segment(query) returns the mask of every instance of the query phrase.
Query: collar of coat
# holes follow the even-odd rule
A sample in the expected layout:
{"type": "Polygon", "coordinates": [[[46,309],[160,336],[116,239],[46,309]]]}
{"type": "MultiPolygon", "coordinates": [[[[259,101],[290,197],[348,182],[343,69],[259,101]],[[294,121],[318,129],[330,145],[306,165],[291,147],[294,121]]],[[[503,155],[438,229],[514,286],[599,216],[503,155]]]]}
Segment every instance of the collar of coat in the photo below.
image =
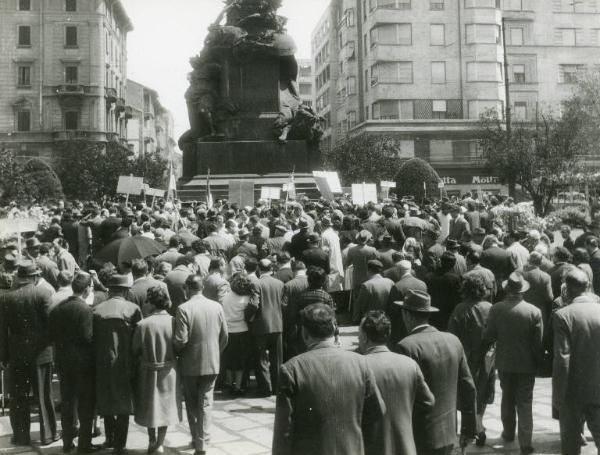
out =
{"type": "Polygon", "coordinates": [[[311,347],[308,349],[311,351],[320,349],[335,348],[339,348],[335,343],[334,341],[330,340],[324,340],[315,344],[311,347]]]}
{"type": "Polygon", "coordinates": [[[409,335],[425,332],[434,332],[438,330],[434,327],[428,324],[424,324],[417,327],[412,330],[409,335]]]}
{"type": "Polygon", "coordinates": [[[375,346],[368,348],[364,354],[367,355],[380,353],[389,352],[391,351],[384,345],[377,345],[379,346],[375,346]]]}

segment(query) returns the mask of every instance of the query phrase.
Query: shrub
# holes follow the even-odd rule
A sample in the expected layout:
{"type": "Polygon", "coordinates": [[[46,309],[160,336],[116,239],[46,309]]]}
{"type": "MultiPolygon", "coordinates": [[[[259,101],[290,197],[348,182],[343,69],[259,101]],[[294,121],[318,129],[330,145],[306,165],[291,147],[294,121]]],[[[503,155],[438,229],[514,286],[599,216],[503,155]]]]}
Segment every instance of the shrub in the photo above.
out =
{"type": "Polygon", "coordinates": [[[434,197],[438,195],[439,191],[438,186],[440,178],[436,171],[432,168],[430,164],[423,160],[418,158],[413,158],[404,163],[398,172],[395,179],[397,184],[396,190],[398,197],[409,196],[413,196],[417,201],[421,200],[425,197],[425,193],[430,197],[434,197]],[[424,190],[424,182],[428,190],[424,190]]]}
{"type": "Polygon", "coordinates": [[[584,207],[571,206],[573,207],[568,207],[551,212],[547,217],[548,224],[555,230],[560,229],[560,226],[565,224],[570,226],[573,228],[584,228],[589,225],[592,221],[588,210],[584,207]]]}

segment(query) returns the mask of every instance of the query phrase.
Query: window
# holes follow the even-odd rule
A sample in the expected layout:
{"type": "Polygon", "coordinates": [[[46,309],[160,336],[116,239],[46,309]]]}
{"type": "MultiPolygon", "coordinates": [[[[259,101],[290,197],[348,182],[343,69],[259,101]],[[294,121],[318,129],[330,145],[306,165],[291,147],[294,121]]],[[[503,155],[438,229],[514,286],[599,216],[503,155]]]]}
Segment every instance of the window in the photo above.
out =
{"type": "Polygon", "coordinates": [[[586,66],[582,65],[567,64],[559,65],[559,83],[575,83],[578,77],[578,73],[582,72],[586,66]]]}
{"type": "Polygon", "coordinates": [[[565,28],[560,29],[555,29],[555,44],[565,46],[577,46],[583,44],[583,29],[565,28]]]}
{"type": "Polygon", "coordinates": [[[516,83],[525,83],[526,81],[525,65],[519,64],[515,64],[517,65],[513,65],[513,82],[516,83]]]}
{"type": "Polygon", "coordinates": [[[369,82],[369,74],[368,69],[364,71],[364,80],[365,92],[368,92],[370,83],[369,82]]]}
{"type": "Polygon", "coordinates": [[[441,46],[445,45],[445,24],[430,24],[430,44],[433,46],[441,46]]]}
{"type": "Polygon", "coordinates": [[[431,80],[432,84],[442,84],[446,83],[446,62],[431,62],[431,80]]]}
{"type": "Polygon", "coordinates": [[[353,8],[346,10],[346,22],[348,27],[353,27],[355,24],[355,12],[353,8]]]}
{"type": "Polygon", "coordinates": [[[379,83],[406,83],[410,84],[413,83],[413,62],[377,62],[371,69],[371,75],[372,85],[379,83]]]}
{"type": "Polygon", "coordinates": [[[500,43],[500,27],[494,24],[466,24],[466,43],[469,44],[475,43],[482,44],[496,44],[500,43]]]}
{"type": "Polygon", "coordinates": [[[412,45],[412,24],[381,24],[371,30],[371,47],[377,44],[388,45],[412,45]]]}
{"type": "Polygon", "coordinates": [[[31,131],[31,111],[28,109],[22,109],[17,112],[17,131],[24,132],[31,131]]]}
{"type": "Polygon", "coordinates": [[[352,76],[347,79],[347,94],[350,95],[355,95],[356,93],[356,78],[352,76]]]}
{"type": "Polygon", "coordinates": [[[474,119],[478,119],[482,115],[491,110],[495,111],[501,119],[503,110],[502,102],[498,100],[469,100],[468,102],[469,118],[474,119]]]}
{"type": "Polygon", "coordinates": [[[77,84],[78,82],[78,67],[76,66],[69,66],[65,67],[65,82],[68,84],[77,84]]]}
{"type": "Polygon", "coordinates": [[[522,0],[504,0],[504,10],[513,11],[522,11],[523,9],[522,0]]]}
{"type": "Polygon", "coordinates": [[[439,11],[444,10],[444,1],[442,0],[430,0],[430,10],[435,11],[439,11]]]}
{"type": "Polygon", "coordinates": [[[365,106],[365,120],[369,120],[369,113],[370,109],[369,106],[365,106]]]}
{"type": "Polygon", "coordinates": [[[586,0],[553,0],[554,7],[554,11],[559,12],[573,12],[577,13],[592,12],[596,12],[597,5],[596,4],[596,0],[587,0],[589,4],[586,10],[586,0]]]}
{"type": "Polygon", "coordinates": [[[368,40],[367,35],[366,33],[363,37],[363,44],[364,56],[367,57],[368,55],[368,40]]]}
{"type": "Polygon", "coordinates": [[[432,110],[434,119],[445,119],[446,117],[447,107],[446,100],[433,100],[433,106],[432,110]]]}
{"type": "Polygon", "coordinates": [[[356,118],[356,113],[355,111],[351,111],[349,112],[348,113],[347,121],[348,123],[348,129],[351,129],[355,127],[357,123],[356,118]]]}
{"type": "Polygon", "coordinates": [[[514,109],[514,115],[515,119],[520,120],[525,120],[527,117],[527,103],[525,102],[515,102],[514,109]]]}
{"type": "Polygon", "coordinates": [[[79,112],[77,111],[66,111],[64,115],[64,119],[65,127],[66,130],[77,130],[79,127],[79,112]]]}
{"type": "Polygon", "coordinates": [[[591,29],[590,32],[590,40],[589,45],[594,46],[599,46],[600,44],[600,29],[591,29]]]}
{"type": "Polygon", "coordinates": [[[19,0],[18,5],[18,10],[21,11],[30,11],[31,9],[31,4],[30,0],[19,0]]]}
{"type": "Polygon", "coordinates": [[[465,8],[499,8],[499,0],[465,0],[465,8]]]}
{"type": "Polygon", "coordinates": [[[467,65],[467,82],[498,82],[502,81],[502,72],[500,63],[494,62],[469,62],[467,65]]]}
{"type": "Polygon", "coordinates": [[[510,45],[515,46],[523,46],[524,44],[524,31],[522,27],[512,27],[508,30],[510,30],[510,45]]]}
{"type": "Polygon", "coordinates": [[[77,11],[77,0],[65,0],[65,11],[69,12],[73,12],[77,11]]]}
{"type": "Polygon", "coordinates": [[[31,27],[29,26],[19,26],[18,29],[18,46],[31,46],[31,27]]]}
{"type": "Polygon", "coordinates": [[[30,87],[31,85],[31,67],[29,66],[19,66],[17,69],[17,85],[20,87],[30,87]]]}
{"type": "Polygon", "coordinates": [[[373,104],[373,120],[386,120],[409,119],[413,119],[413,100],[384,100],[373,104]]]}
{"type": "Polygon", "coordinates": [[[65,32],[66,37],[65,44],[68,47],[77,47],[78,45],[78,33],[77,26],[68,26],[65,28],[66,34],[65,32]]]}
{"type": "Polygon", "coordinates": [[[411,0],[370,0],[370,10],[373,10],[377,8],[402,9],[411,9],[411,0]]]}

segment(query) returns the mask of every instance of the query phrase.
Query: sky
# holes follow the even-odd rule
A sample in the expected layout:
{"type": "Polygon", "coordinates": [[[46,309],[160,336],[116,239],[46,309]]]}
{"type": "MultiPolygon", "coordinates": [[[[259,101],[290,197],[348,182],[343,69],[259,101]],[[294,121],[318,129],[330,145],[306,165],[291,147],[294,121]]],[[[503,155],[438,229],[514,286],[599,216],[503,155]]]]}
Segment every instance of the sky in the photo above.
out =
{"type": "MultiPolygon", "coordinates": [[[[176,140],[189,126],[184,94],[188,87],[187,75],[190,71],[189,58],[199,53],[202,48],[208,27],[217,17],[223,6],[223,0],[122,0],[135,29],[128,36],[128,77],[157,91],[161,102],[174,115],[176,140]]],[[[310,35],[330,0],[283,0],[283,5],[278,14],[288,17],[288,32],[295,40],[298,47],[297,58],[310,58],[310,35]]]]}

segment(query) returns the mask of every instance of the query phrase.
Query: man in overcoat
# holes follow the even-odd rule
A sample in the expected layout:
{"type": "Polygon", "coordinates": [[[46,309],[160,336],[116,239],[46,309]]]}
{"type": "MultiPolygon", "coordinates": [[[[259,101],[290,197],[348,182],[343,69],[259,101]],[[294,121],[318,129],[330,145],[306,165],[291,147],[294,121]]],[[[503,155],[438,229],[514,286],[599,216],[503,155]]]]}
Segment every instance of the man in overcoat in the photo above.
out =
{"type": "Polygon", "coordinates": [[[142,319],[142,313],[139,307],[134,303],[125,299],[131,286],[127,276],[115,274],[108,281],[109,299],[99,304],[93,308],[93,331],[96,373],[96,397],[98,414],[104,417],[106,441],[105,446],[109,448],[113,448],[115,453],[122,453],[126,446],[129,422],[129,417],[133,412],[133,394],[132,381],[135,371],[135,366],[133,361],[132,344],[133,335],[138,322],[142,319]]]}

